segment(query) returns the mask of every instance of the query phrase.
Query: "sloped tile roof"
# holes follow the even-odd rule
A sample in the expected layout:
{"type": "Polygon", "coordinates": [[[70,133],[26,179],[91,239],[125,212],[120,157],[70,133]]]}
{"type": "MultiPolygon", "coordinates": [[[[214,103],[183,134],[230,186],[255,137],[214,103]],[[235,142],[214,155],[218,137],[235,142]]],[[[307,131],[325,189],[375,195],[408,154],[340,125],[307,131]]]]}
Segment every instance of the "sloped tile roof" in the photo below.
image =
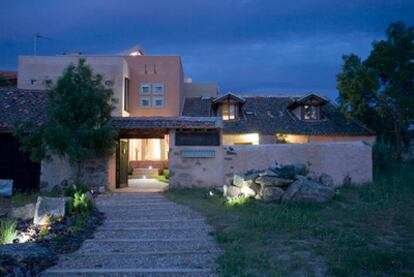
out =
{"type": "Polygon", "coordinates": [[[24,90],[15,88],[0,88],[0,132],[10,132],[13,130],[13,126],[16,121],[22,121],[29,120],[40,126],[44,121],[46,117],[46,111],[48,98],[47,91],[24,90]]]}
{"type": "MultiPolygon", "coordinates": [[[[292,104],[300,97],[296,96],[243,96],[246,101],[242,108],[243,116],[241,119],[233,121],[223,121],[223,133],[228,134],[257,133],[264,135],[274,135],[278,133],[308,135],[353,135],[357,136],[368,135],[375,135],[375,133],[356,121],[348,121],[337,108],[334,104],[328,103],[321,107],[321,114],[324,120],[316,121],[304,121],[297,118],[288,108],[292,104]]],[[[183,110],[183,116],[208,116],[212,115],[211,108],[213,98],[208,99],[204,98],[187,98],[183,110]]]]}
{"type": "Polygon", "coordinates": [[[112,125],[114,128],[121,129],[149,128],[169,128],[173,129],[188,128],[204,128],[208,129],[215,128],[222,128],[221,120],[217,118],[211,117],[187,117],[181,116],[179,117],[114,117],[112,120],[112,125]]]}

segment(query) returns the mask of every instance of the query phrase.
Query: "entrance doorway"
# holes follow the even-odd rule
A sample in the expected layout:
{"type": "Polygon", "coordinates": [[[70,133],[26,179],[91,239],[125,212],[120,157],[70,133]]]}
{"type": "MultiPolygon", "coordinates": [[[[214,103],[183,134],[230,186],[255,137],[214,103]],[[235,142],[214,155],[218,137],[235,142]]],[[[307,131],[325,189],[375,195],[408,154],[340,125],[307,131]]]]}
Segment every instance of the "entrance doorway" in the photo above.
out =
{"type": "Polygon", "coordinates": [[[135,190],[164,190],[168,188],[168,135],[164,135],[164,137],[150,138],[122,138],[119,140],[117,152],[117,188],[130,191],[135,190]]]}

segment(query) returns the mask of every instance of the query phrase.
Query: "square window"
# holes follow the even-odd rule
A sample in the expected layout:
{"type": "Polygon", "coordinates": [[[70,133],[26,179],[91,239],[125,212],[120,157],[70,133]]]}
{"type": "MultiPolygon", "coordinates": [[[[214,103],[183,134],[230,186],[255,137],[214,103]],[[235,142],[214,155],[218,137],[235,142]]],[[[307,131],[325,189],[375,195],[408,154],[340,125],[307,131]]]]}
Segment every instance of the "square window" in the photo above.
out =
{"type": "Polygon", "coordinates": [[[140,88],[140,93],[143,94],[150,94],[151,92],[151,85],[148,83],[141,83],[140,88]]]}
{"type": "Polygon", "coordinates": [[[146,108],[150,107],[151,102],[149,97],[141,97],[140,102],[140,106],[146,108]]]}
{"type": "Polygon", "coordinates": [[[152,89],[153,87],[152,91],[154,94],[158,94],[160,95],[164,94],[164,87],[163,83],[155,83],[153,84],[152,85],[152,89]]]}
{"type": "Polygon", "coordinates": [[[37,80],[35,79],[31,79],[31,85],[36,85],[37,84],[37,80]]]}
{"type": "Polygon", "coordinates": [[[164,105],[164,99],[161,97],[155,97],[151,100],[153,100],[153,107],[160,108],[162,108],[164,105]]]}

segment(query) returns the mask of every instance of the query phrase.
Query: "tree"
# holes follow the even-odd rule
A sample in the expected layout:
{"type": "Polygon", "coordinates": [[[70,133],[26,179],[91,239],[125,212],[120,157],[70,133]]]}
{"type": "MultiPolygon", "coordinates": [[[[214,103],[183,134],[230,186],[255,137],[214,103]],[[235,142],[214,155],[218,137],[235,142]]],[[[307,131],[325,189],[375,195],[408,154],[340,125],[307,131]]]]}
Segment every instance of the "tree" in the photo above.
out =
{"type": "Polygon", "coordinates": [[[116,136],[116,131],[110,126],[111,113],[114,108],[113,92],[103,85],[102,75],[94,75],[91,69],[86,63],[85,59],[80,59],[76,66],[72,64],[67,67],[55,86],[49,91],[46,123],[40,128],[33,128],[34,124],[17,124],[15,133],[22,143],[22,150],[30,151],[32,160],[40,160],[47,157],[49,153],[68,159],[72,165],[77,165],[76,181],[78,182],[81,174],[82,164],[85,160],[97,157],[104,157],[112,154],[116,136]]]}
{"type": "Polygon", "coordinates": [[[10,87],[12,85],[10,81],[6,78],[5,77],[0,75],[0,87],[10,87]]]}
{"type": "Polygon", "coordinates": [[[351,116],[360,120],[376,131],[379,137],[394,144],[395,158],[400,160],[402,148],[404,131],[414,116],[414,27],[407,27],[401,22],[390,23],[386,33],[386,40],[372,42],[373,47],[370,54],[366,60],[362,62],[360,58],[353,54],[343,57],[344,62],[342,72],[337,75],[340,108],[347,116],[351,116]]]}

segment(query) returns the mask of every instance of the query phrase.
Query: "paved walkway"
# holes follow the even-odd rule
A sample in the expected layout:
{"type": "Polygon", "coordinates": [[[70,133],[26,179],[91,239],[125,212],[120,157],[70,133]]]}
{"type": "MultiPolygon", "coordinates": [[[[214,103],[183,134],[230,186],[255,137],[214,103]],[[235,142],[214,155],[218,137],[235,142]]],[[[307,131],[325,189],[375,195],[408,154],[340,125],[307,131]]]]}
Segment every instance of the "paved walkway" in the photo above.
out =
{"type": "Polygon", "coordinates": [[[44,272],[42,276],[161,276],[217,276],[214,274],[216,267],[215,260],[220,251],[210,234],[212,228],[204,222],[204,217],[184,206],[179,205],[166,199],[161,193],[113,193],[104,195],[97,198],[97,208],[105,213],[106,218],[103,225],[99,226],[92,239],[86,240],[78,251],[60,257],[58,264],[44,272]]]}

